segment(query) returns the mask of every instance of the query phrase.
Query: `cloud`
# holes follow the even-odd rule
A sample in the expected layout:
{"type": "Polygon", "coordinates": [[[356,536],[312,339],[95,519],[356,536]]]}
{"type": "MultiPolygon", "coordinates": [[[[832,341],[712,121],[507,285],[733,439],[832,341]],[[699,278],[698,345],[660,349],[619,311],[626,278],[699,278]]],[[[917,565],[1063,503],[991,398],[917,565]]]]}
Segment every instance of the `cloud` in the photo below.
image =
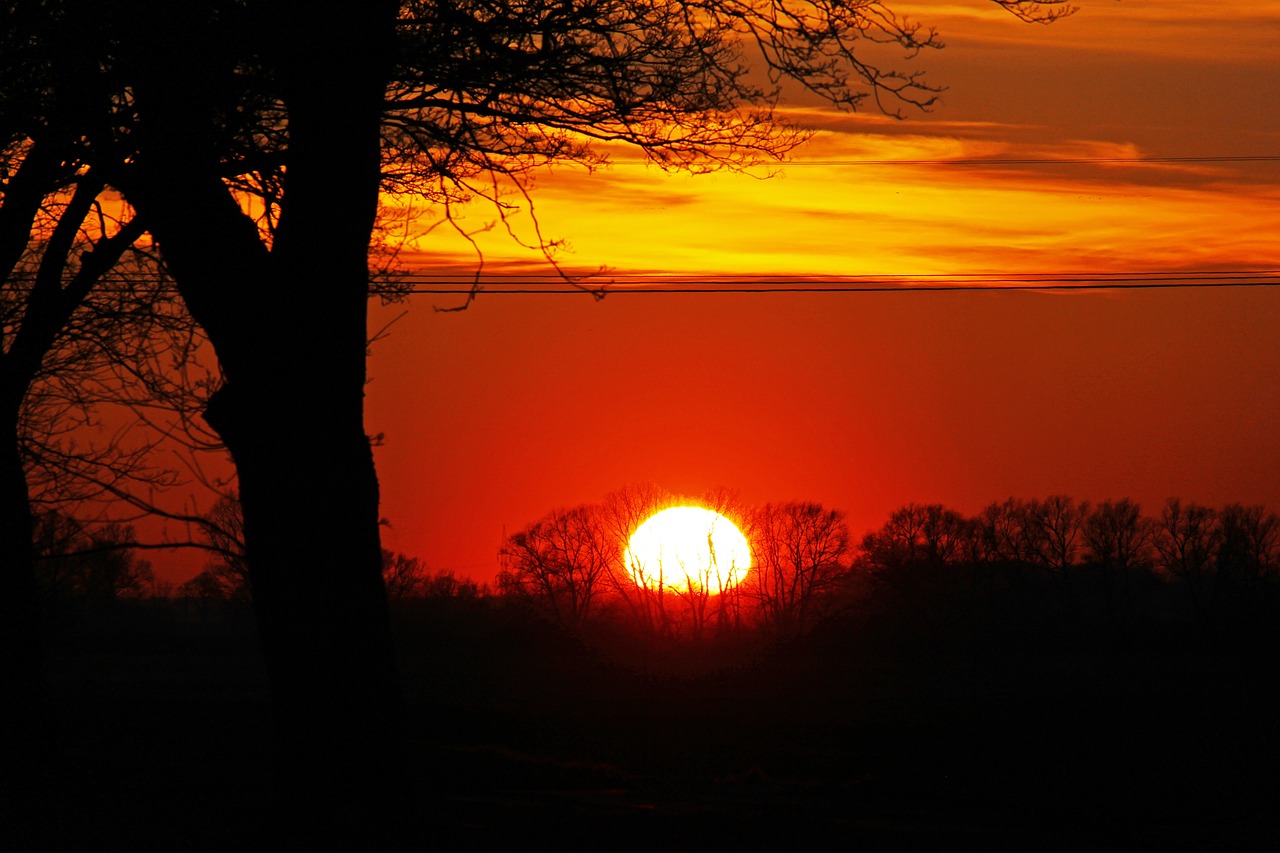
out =
{"type": "MultiPolygon", "coordinates": [[[[854,275],[907,275],[994,271],[1017,273],[1088,268],[1103,271],[1280,265],[1273,234],[1280,232],[1280,164],[1142,161],[1144,150],[1132,143],[1090,139],[1023,142],[1017,127],[936,123],[912,133],[869,133],[878,123],[834,117],[794,159],[763,180],[763,171],[695,176],[662,172],[631,159],[602,174],[558,173],[541,181],[538,198],[542,234],[571,236],[574,250],[558,257],[572,269],[593,270],[604,264],[625,275],[820,277],[854,275]]],[[[492,262],[537,264],[538,258],[497,229],[476,238],[492,262]]],[[[428,241],[446,258],[470,246],[450,246],[438,231],[428,241]]],[[[526,213],[511,220],[529,242],[532,222],[526,213]]]]}
{"type": "Polygon", "coordinates": [[[1236,63],[1273,64],[1280,47],[1280,10],[1271,0],[1244,0],[1227,4],[1210,0],[1146,0],[1142,2],[1081,2],[1075,15],[1046,27],[1024,25],[991,3],[943,4],[897,3],[894,8],[920,22],[937,27],[948,50],[1032,48],[1037,51],[1122,54],[1129,58],[1150,57],[1236,63]]]}

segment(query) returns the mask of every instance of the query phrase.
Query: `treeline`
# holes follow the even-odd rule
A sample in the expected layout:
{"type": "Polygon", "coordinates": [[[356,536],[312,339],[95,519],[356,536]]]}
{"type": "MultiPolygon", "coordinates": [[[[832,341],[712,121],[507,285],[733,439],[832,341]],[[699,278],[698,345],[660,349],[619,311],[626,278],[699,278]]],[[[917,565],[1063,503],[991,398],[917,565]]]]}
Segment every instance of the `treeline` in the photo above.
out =
{"type": "Polygon", "coordinates": [[[741,584],[722,590],[699,585],[638,587],[624,564],[623,550],[630,530],[672,499],[654,489],[631,488],[610,496],[600,503],[554,511],[506,539],[500,553],[499,593],[571,629],[594,623],[622,623],[656,635],[693,636],[749,630],[789,636],[805,633],[829,615],[857,612],[872,617],[889,613],[927,621],[984,618],[1121,625],[1146,619],[1193,621],[1210,627],[1249,622],[1273,612],[1280,597],[1280,518],[1262,507],[1234,504],[1218,508],[1172,499],[1150,516],[1130,499],[1091,503],[1064,496],[1004,500],[970,516],[939,504],[909,504],[893,512],[881,527],[854,541],[842,512],[802,501],[747,508],[716,494],[700,501],[735,521],[751,541],[754,566],[741,584]]]}
{"type": "Polygon", "coordinates": [[[771,504],[753,509],[742,508],[728,493],[712,493],[695,502],[730,518],[751,542],[753,567],[739,584],[720,587],[714,577],[639,586],[623,560],[629,535],[656,511],[681,502],[654,486],[635,486],[613,493],[601,503],[554,511],[507,538],[499,552],[498,593],[540,612],[568,627],[579,627],[591,621],[620,621],[660,636],[703,636],[709,632],[724,633],[759,626],[784,634],[799,631],[819,615],[849,572],[850,534],[843,514],[812,503],[771,504]]]}
{"type": "MultiPolygon", "coordinates": [[[[677,499],[655,486],[636,486],[617,491],[598,503],[555,510],[506,538],[500,551],[496,588],[429,567],[417,557],[383,551],[383,577],[390,602],[488,600],[497,607],[522,609],[572,630],[608,624],[662,637],[699,637],[758,632],[781,637],[802,635],[832,615],[856,613],[869,618],[887,614],[935,624],[959,618],[1121,624],[1153,619],[1194,623],[1215,629],[1263,622],[1280,608],[1280,518],[1260,506],[1229,505],[1218,508],[1171,499],[1150,515],[1131,499],[1091,503],[1064,496],[1004,500],[970,516],[939,504],[909,504],[894,511],[883,525],[856,540],[843,513],[808,501],[746,506],[721,491],[693,500],[732,519],[751,542],[753,566],[742,583],[718,589],[715,583],[639,586],[623,562],[628,535],[643,521],[677,499]]],[[[252,599],[237,503],[229,499],[215,507],[204,530],[208,562],[200,574],[177,586],[156,579],[151,564],[134,553],[132,530],[126,526],[90,527],[56,511],[40,515],[36,525],[37,580],[46,601],[172,599],[198,603],[202,611],[252,599]]]]}
{"type": "Polygon", "coordinates": [[[91,527],[59,511],[48,511],[35,516],[33,541],[38,594],[46,601],[73,599],[100,601],[152,597],[167,594],[167,586],[157,581],[151,564],[137,556],[133,547],[134,531],[129,525],[111,524],[91,527]]]}
{"type": "MultiPolygon", "coordinates": [[[[139,557],[133,527],[117,524],[91,526],[55,509],[36,515],[34,541],[37,583],[41,598],[46,602],[181,599],[212,606],[222,603],[248,603],[251,599],[250,577],[243,541],[243,521],[238,501],[232,496],[219,500],[200,524],[197,546],[210,555],[202,571],[179,585],[157,578],[151,563],[139,557]]],[[[386,550],[382,552],[383,580],[389,600],[477,598],[490,594],[489,587],[447,571],[434,571],[418,558],[386,550]]]]}

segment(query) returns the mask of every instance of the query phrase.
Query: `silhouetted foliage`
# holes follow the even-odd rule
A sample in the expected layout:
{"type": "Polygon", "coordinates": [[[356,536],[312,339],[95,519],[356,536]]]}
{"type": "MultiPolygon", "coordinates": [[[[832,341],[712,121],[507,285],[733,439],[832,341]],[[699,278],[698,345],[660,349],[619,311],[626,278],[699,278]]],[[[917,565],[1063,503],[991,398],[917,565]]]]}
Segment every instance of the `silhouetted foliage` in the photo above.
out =
{"type": "Polygon", "coordinates": [[[37,517],[36,529],[37,577],[42,593],[49,599],[81,599],[104,601],[144,597],[154,589],[155,577],[150,563],[140,559],[128,548],[133,536],[132,528],[111,524],[90,530],[70,517],[56,511],[48,511],[37,517]]]}
{"type": "Polygon", "coordinates": [[[756,600],[762,620],[780,635],[804,632],[814,619],[822,614],[824,601],[836,588],[849,570],[846,559],[850,543],[850,536],[842,513],[824,508],[817,504],[792,502],[778,505],[768,504],[752,512],[747,528],[753,556],[753,568],[745,582],[750,596],[756,600]]]}
{"type": "Polygon", "coordinates": [[[947,613],[955,606],[958,598],[974,589],[978,567],[978,526],[955,511],[936,504],[924,505],[909,504],[892,513],[888,522],[881,529],[863,537],[858,565],[870,572],[876,585],[890,594],[934,617],[947,613]]]}
{"type": "Polygon", "coordinates": [[[593,603],[604,585],[608,570],[608,543],[602,534],[597,514],[592,507],[580,506],[572,509],[554,511],[525,529],[508,537],[499,554],[504,568],[498,578],[498,589],[509,595],[528,598],[543,603],[555,619],[568,626],[581,625],[591,615],[593,603]]]}
{"type": "Polygon", "coordinates": [[[154,493],[178,482],[174,473],[149,458],[159,435],[144,428],[152,410],[177,407],[171,418],[181,421],[193,405],[197,367],[192,355],[200,339],[144,235],[145,222],[111,184],[129,153],[112,114],[121,109],[103,68],[104,33],[92,4],[36,2],[6,5],[0,33],[0,247],[0,519],[0,625],[5,633],[0,655],[16,691],[39,681],[31,639],[37,614],[32,543],[34,514],[55,508],[89,517],[132,515],[152,508],[154,493]],[[121,428],[93,436],[111,406],[134,409],[121,428]]]}
{"type": "Polygon", "coordinates": [[[607,495],[599,509],[602,533],[607,539],[604,549],[609,558],[607,578],[611,594],[617,598],[631,623],[645,632],[666,636],[673,632],[678,621],[679,601],[671,588],[664,584],[645,584],[644,566],[627,567],[625,560],[625,549],[630,536],[647,518],[676,501],[671,493],[653,483],[632,484],[607,495]]]}
{"type": "Polygon", "coordinates": [[[251,592],[251,582],[244,546],[243,519],[238,497],[234,494],[221,497],[199,523],[206,545],[215,554],[204,570],[185,584],[183,591],[201,598],[216,598],[224,600],[249,600],[251,592]]]}
{"type": "Polygon", "coordinates": [[[1184,506],[1179,499],[1170,499],[1163,508],[1154,542],[1160,556],[1160,567],[1169,576],[1179,581],[1202,619],[1207,618],[1216,608],[1216,588],[1214,584],[1215,559],[1221,544],[1222,536],[1217,510],[1192,503],[1184,506]]]}
{"type": "Polygon", "coordinates": [[[1243,506],[1239,504],[1229,504],[1220,512],[1221,542],[1216,558],[1217,578],[1220,594],[1233,597],[1247,597],[1265,580],[1275,575],[1280,554],[1280,518],[1259,506],[1243,506]]]}
{"type": "Polygon", "coordinates": [[[383,550],[383,575],[389,601],[396,602],[417,599],[438,600],[474,598],[480,596],[480,587],[475,582],[459,577],[452,571],[432,571],[418,558],[383,550]]]}
{"type": "Polygon", "coordinates": [[[1277,579],[1277,557],[1280,552],[1280,520],[1262,507],[1246,507],[1233,503],[1220,510],[1172,499],[1164,505],[1152,542],[1159,555],[1158,568],[1177,583],[1199,620],[1206,625],[1223,626],[1249,612],[1259,599],[1273,593],[1277,579]]]}
{"type": "Polygon", "coordinates": [[[841,514],[810,503],[770,505],[757,510],[740,509],[731,493],[714,492],[697,501],[681,500],[654,486],[632,486],[609,495],[603,503],[556,511],[508,538],[499,555],[502,566],[497,590],[509,599],[523,600],[538,607],[565,626],[578,626],[591,619],[621,619],[647,633],[667,637],[702,637],[709,631],[719,636],[764,621],[776,635],[800,633],[810,626],[849,568],[843,561],[850,539],[841,514]],[[706,576],[690,576],[686,565],[677,570],[626,564],[625,554],[629,537],[643,522],[663,508],[697,503],[729,517],[740,517],[743,530],[756,540],[753,567],[738,584],[729,584],[714,565],[702,570],[706,576]]]}

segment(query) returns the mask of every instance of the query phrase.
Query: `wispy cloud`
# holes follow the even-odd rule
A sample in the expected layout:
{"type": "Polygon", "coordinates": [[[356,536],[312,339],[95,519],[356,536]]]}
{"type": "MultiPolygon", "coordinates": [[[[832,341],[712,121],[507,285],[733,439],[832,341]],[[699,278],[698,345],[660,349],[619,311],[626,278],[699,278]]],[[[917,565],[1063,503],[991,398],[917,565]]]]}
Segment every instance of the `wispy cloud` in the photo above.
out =
{"type": "MultiPolygon", "coordinates": [[[[871,133],[864,123],[835,118],[793,159],[765,178],[765,170],[697,176],[664,173],[629,158],[595,175],[561,172],[539,184],[539,215],[543,234],[569,237],[574,251],[561,256],[570,266],[692,275],[754,275],[797,276],[1047,271],[1092,268],[1102,271],[1200,267],[1280,266],[1274,234],[1280,233],[1280,163],[1149,161],[1136,145],[1105,140],[1074,139],[1026,144],[1016,140],[1017,128],[932,125],[929,133],[871,133]]],[[[486,256],[497,261],[534,260],[499,232],[478,236],[486,256]]],[[[458,255],[438,231],[421,248],[439,247],[442,256],[458,255]]],[[[516,229],[533,238],[528,215],[513,218],[516,229]]],[[[486,212],[478,208],[469,215],[478,224],[486,212]]]]}
{"type": "Polygon", "coordinates": [[[1205,0],[1145,0],[1139,3],[1116,0],[1091,0],[1077,4],[1077,13],[1048,27],[1049,38],[1040,27],[1029,27],[992,4],[979,2],[943,4],[913,3],[894,4],[898,10],[916,20],[937,27],[948,50],[996,47],[1007,50],[1023,46],[1041,50],[1120,54],[1133,59],[1144,57],[1204,59],[1223,62],[1273,63],[1280,48],[1280,7],[1270,0],[1244,0],[1228,3],[1205,0]]]}

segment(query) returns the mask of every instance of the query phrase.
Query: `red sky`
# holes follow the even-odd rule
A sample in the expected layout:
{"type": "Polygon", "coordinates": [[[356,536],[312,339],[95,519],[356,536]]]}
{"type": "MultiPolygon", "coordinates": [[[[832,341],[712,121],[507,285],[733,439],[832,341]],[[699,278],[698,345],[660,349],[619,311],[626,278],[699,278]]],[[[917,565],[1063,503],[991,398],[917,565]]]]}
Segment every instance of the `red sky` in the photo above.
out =
{"type": "MultiPolygon", "coordinates": [[[[377,451],[388,547],[479,579],[492,578],[500,539],[556,507],[594,501],[629,483],[652,481],[683,494],[727,486],[748,502],[811,500],[846,511],[858,536],[905,502],[942,502],[969,513],[994,500],[1061,493],[1092,500],[1130,496],[1152,511],[1169,495],[1214,504],[1236,501],[1280,507],[1280,288],[1049,293],[1006,292],[736,295],[517,296],[486,293],[463,313],[433,312],[457,300],[433,295],[375,311],[374,329],[407,310],[372,353],[367,426],[386,440],[377,451]]],[[[661,173],[620,149],[610,170],[589,175],[567,168],[541,177],[533,193],[542,232],[572,244],[558,259],[574,270],[610,266],[620,291],[639,274],[683,277],[1006,274],[1047,275],[1262,269],[1280,272],[1280,160],[1150,162],[1150,158],[1280,157],[1280,3],[1082,0],[1078,15],[1048,27],[1021,24],[989,3],[890,4],[938,27],[947,48],[919,58],[933,82],[949,86],[936,110],[898,122],[874,114],[840,115],[800,102],[790,110],[817,135],[780,167],[700,176],[661,173]],[[1133,160],[1149,161],[955,165],[947,160],[1133,160]],[[932,161],[913,165],[872,165],[883,160],[932,161]]],[[[469,262],[466,245],[437,229],[414,243],[406,256],[419,271],[469,262]]],[[[495,231],[480,237],[489,264],[536,264],[538,258],[495,231]]],[[[465,220],[478,228],[494,216],[478,207],[465,220]]],[[[516,225],[531,238],[527,210],[516,225]]]]}

